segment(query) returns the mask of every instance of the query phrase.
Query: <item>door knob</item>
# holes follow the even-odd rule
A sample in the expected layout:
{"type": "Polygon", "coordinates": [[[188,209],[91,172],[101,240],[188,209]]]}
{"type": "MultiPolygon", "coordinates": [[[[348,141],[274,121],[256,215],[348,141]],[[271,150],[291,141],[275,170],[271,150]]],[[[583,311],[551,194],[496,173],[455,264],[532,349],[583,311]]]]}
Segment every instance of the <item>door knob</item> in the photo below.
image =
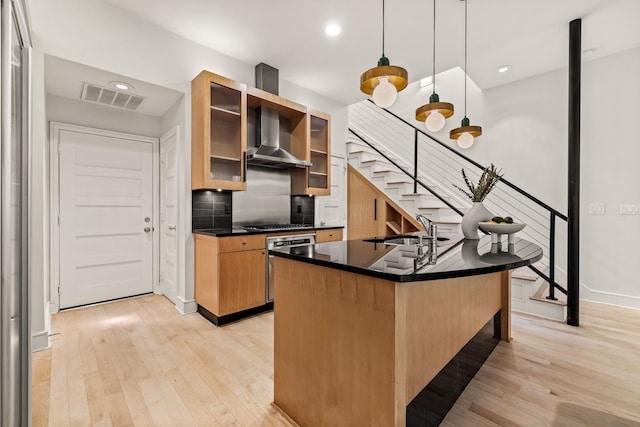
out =
{"type": "Polygon", "coordinates": [[[176,225],[169,225],[168,228],[170,230],[176,230],[177,226],[176,228],[176,225]]]}
{"type": "Polygon", "coordinates": [[[151,230],[151,228],[149,227],[145,227],[144,230],[145,233],[149,233],[151,230]]]}

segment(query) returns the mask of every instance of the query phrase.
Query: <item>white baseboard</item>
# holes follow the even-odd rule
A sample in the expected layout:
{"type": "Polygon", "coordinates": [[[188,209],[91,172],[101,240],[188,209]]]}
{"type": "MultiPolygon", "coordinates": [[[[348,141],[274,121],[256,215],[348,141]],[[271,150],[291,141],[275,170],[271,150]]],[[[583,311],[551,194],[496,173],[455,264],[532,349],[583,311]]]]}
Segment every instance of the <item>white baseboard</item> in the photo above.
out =
{"type": "Polygon", "coordinates": [[[43,331],[32,334],[32,352],[37,352],[49,348],[50,344],[48,331],[43,331]]]}
{"type": "Polygon", "coordinates": [[[190,300],[183,300],[179,295],[177,298],[178,303],[175,306],[178,311],[182,314],[186,314],[195,313],[197,310],[197,304],[195,300],[194,299],[190,300]]]}
{"type": "Polygon", "coordinates": [[[590,288],[583,283],[581,283],[580,299],[590,301],[611,305],[635,309],[640,310],[640,297],[638,296],[621,294],[596,290],[590,288]]]}
{"type": "Polygon", "coordinates": [[[48,315],[55,314],[59,312],[59,308],[58,305],[52,302],[50,302],[49,305],[49,310],[47,314],[48,315]]]}

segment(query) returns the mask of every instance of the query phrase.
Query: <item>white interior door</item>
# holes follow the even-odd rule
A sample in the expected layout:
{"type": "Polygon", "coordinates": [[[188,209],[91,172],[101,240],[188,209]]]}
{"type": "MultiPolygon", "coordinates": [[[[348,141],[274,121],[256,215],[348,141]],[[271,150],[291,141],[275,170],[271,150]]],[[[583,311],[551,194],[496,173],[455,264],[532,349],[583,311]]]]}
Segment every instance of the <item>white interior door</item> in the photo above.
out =
{"type": "Polygon", "coordinates": [[[174,304],[178,304],[178,246],[178,190],[179,186],[178,140],[177,129],[173,129],[160,138],[160,245],[161,249],[160,256],[160,278],[161,292],[171,300],[174,304]]]}
{"type": "Polygon", "coordinates": [[[60,286],[59,291],[60,309],[152,292],[153,286],[153,144],[123,137],[96,134],[78,131],[62,130],[59,134],[59,202],[60,286]]]}
{"type": "Polygon", "coordinates": [[[328,196],[322,196],[316,197],[316,210],[317,216],[315,221],[317,225],[340,226],[344,226],[346,221],[345,212],[346,197],[345,186],[345,180],[346,166],[344,157],[331,156],[331,194],[328,196]]]}

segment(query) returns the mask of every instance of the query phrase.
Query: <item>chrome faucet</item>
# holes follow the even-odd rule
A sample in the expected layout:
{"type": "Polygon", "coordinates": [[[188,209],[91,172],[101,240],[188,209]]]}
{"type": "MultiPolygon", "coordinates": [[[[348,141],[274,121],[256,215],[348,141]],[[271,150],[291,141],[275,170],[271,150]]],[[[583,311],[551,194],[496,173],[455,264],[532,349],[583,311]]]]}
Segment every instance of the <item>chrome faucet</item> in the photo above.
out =
{"type": "Polygon", "coordinates": [[[437,224],[424,215],[422,214],[416,214],[416,220],[422,225],[425,230],[426,234],[426,238],[436,242],[437,238],[437,224]]]}

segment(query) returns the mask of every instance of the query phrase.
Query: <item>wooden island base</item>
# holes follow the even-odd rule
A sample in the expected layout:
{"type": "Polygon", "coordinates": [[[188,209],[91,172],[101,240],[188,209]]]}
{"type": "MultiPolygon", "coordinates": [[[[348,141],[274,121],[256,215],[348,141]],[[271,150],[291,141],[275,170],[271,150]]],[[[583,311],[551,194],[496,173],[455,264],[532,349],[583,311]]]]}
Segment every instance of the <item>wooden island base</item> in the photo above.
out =
{"type": "Polygon", "coordinates": [[[508,341],[510,337],[510,272],[506,271],[458,278],[400,283],[283,258],[275,257],[274,404],[301,426],[365,425],[405,427],[407,406],[454,356],[495,316],[497,338],[508,341]]]}

